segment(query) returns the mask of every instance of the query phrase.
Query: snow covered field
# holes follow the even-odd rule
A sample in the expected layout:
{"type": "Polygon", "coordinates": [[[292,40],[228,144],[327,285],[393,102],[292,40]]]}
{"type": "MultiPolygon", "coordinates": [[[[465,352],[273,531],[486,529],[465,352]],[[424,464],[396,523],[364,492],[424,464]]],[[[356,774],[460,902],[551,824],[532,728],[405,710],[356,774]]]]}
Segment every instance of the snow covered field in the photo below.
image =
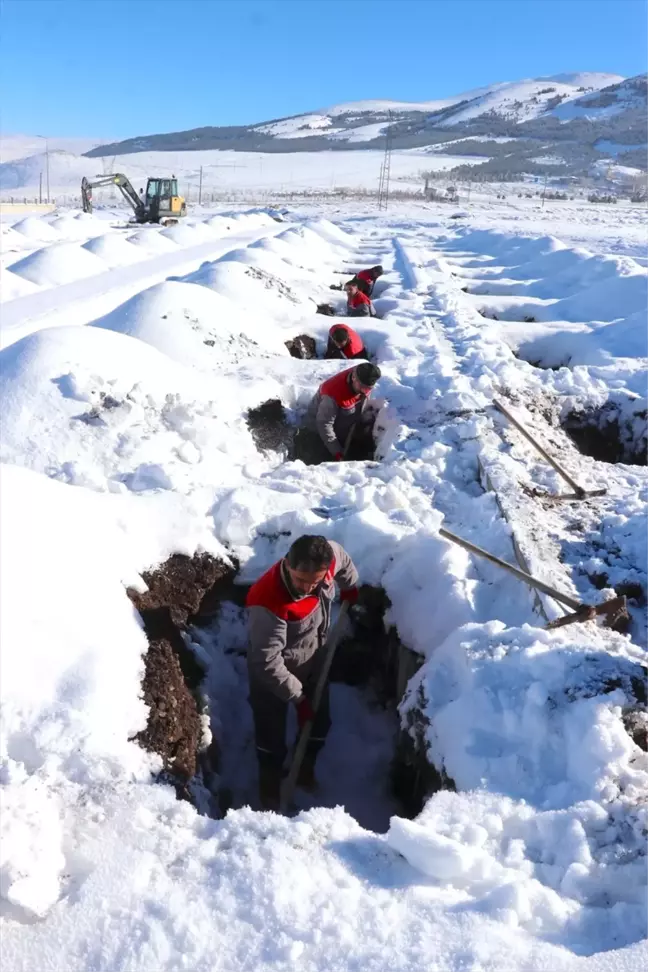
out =
{"type": "Polygon", "coordinates": [[[645,963],[647,756],[627,727],[647,719],[639,706],[646,661],[646,271],[643,212],[599,213],[574,205],[569,211],[479,207],[459,218],[449,209],[394,207],[389,214],[297,210],[281,224],[263,212],[206,214],[165,230],[127,226],[117,212],[86,217],[72,211],[2,223],[1,439],[2,783],[0,894],[4,966],[16,971],[262,970],[633,970],[645,963]],[[206,552],[241,563],[240,582],[253,580],[303,532],[320,532],[346,546],[366,583],[383,588],[391,604],[385,619],[423,663],[396,712],[356,686],[334,685],[334,727],[322,757],[320,794],[293,819],[253,811],[255,772],[243,658],[245,637],[241,610],[228,601],[210,630],[194,631],[194,649],[206,664],[212,732],[222,747],[221,781],[235,809],[213,820],[152,781],[162,762],[135,743],[148,718],[141,691],[147,636],[124,588],[143,589],[142,573],[175,553],[206,552]],[[291,358],[283,342],[305,332],[323,344],[332,319],[315,314],[315,303],[340,300],[328,285],[379,261],[386,268],[374,301],[379,315],[361,330],[383,373],[376,461],[309,466],[257,448],[245,418],[249,409],[279,397],[295,425],[319,381],[340,369],[335,362],[291,358]],[[520,557],[532,573],[580,601],[594,604],[626,591],[632,620],[626,635],[590,622],[547,630],[568,609],[439,537],[440,525],[511,562],[520,557]],[[416,819],[408,820],[387,785],[398,721],[456,788],[434,792],[416,819]],[[607,488],[605,496],[581,502],[552,500],[566,485],[492,405],[502,400],[586,489],[607,488]]]}
{"type": "MultiPolygon", "coordinates": [[[[80,186],[83,176],[92,179],[103,174],[103,161],[111,162],[113,171],[125,171],[136,189],[146,185],[147,177],[178,175],[180,192],[196,200],[201,167],[204,191],[252,193],[315,190],[328,191],[342,187],[356,190],[377,189],[384,150],[324,151],[297,153],[270,153],[209,150],[176,152],[160,151],[138,152],[116,159],[88,158],[70,151],[51,152],[49,161],[51,195],[55,200],[80,201],[80,186]]],[[[448,170],[460,164],[486,161],[487,156],[474,159],[449,152],[429,154],[424,150],[413,149],[394,152],[391,165],[392,178],[400,181],[405,188],[422,186],[421,170],[448,170]]],[[[46,171],[46,156],[42,151],[28,157],[0,163],[0,181],[2,198],[32,196],[38,191],[40,175],[46,171]]],[[[94,189],[94,200],[99,203],[113,203],[120,198],[113,189],[94,189]]]]}

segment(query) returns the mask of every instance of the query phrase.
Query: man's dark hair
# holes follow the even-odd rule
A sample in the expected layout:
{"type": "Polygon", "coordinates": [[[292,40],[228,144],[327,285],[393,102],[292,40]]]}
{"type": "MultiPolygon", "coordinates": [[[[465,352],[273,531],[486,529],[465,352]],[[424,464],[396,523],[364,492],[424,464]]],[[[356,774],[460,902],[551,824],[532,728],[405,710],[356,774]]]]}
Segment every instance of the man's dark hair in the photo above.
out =
{"type": "Polygon", "coordinates": [[[375,280],[384,273],[382,265],[378,265],[372,268],[371,267],[371,272],[374,279],[375,280]]]}
{"type": "Polygon", "coordinates": [[[325,537],[317,535],[303,535],[294,541],[289,550],[286,558],[289,566],[293,569],[311,573],[315,573],[329,567],[334,557],[333,549],[325,537]]]}
{"type": "Polygon", "coordinates": [[[373,387],[380,378],[381,376],[381,371],[379,367],[370,363],[362,363],[356,367],[356,374],[359,381],[364,387],[373,387]]]}
{"type": "Polygon", "coordinates": [[[341,344],[346,344],[350,340],[348,331],[346,328],[339,326],[341,327],[333,327],[331,334],[332,338],[336,343],[341,344]]]}

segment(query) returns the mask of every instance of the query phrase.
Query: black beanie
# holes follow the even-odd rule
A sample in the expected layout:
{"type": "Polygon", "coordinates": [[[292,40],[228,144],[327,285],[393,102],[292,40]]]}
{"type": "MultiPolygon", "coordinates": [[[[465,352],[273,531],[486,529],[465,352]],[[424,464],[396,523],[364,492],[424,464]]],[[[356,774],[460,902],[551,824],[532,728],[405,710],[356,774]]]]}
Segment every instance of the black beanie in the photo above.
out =
{"type": "Polygon", "coordinates": [[[370,363],[362,363],[356,367],[356,374],[359,381],[364,387],[373,387],[382,375],[379,367],[370,363]]]}
{"type": "Polygon", "coordinates": [[[383,266],[379,265],[372,268],[371,271],[374,278],[375,279],[376,279],[383,274],[383,266]]]}

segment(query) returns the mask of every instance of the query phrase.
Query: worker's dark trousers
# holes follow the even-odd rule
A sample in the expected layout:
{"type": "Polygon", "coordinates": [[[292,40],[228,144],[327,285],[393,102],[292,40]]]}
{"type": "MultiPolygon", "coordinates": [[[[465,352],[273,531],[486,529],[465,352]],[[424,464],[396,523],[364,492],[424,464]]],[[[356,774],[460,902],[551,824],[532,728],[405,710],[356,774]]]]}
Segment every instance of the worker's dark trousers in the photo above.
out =
{"type": "MultiPolygon", "coordinates": [[[[257,754],[261,766],[266,766],[281,772],[287,751],[286,742],[286,731],[288,704],[267,690],[267,688],[250,679],[250,701],[253,713],[257,754]]],[[[323,745],[331,725],[328,683],[322,697],[314,722],[306,757],[314,762],[323,745]]],[[[315,688],[314,681],[304,683],[304,693],[312,699],[315,688]]]]}

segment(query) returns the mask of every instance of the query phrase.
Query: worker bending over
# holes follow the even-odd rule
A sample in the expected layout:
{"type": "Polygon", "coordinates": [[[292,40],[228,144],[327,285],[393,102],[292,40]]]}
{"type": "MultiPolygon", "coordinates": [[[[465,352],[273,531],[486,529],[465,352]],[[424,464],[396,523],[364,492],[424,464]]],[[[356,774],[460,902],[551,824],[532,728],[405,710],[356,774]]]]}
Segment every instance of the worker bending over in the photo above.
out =
{"type": "Polygon", "coordinates": [[[345,457],[345,448],[352,429],[363,439],[370,435],[374,416],[364,410],[374,386],[381,376],[381,371],[377,366],[367,362],[363,363],[341,372],[323,382],[314,396],[307,411],[305,422],[306,428],[316,433],[331,458],[339,461],[345,457]]]}
{"type": "Polygon", "coordinates": [[[359,334],[347,325],[337,324],[330,327],[327,348],[324,356],[327,360],[333,358],[356,359],[366,359],[368,355],[362,339],[359,334]]]}
{"type": "Polygon", "coordinates": [[[321,536],[303,535],[293,542],[286,557],[276,563],[251,587],[246,600],[249,624],[248,673],[259,770],[259,797],[264,809],[279,810],[283,765],[286,753],[286,723],[288,703],[295,705],[299,729],[313,719],[313,728],[297,782],[302,788],[313,790],[316,785],[314,770],[316,760],[331,725],[328,686],[324,689],[317,714],[313,713],[311,702],[324,660],[336,582],[341,591],[341,600],[355,603],[357,599],[358,572],[350,557],[340,545],[321,536]]]}
{"type": "Polygon", "coordinates": [[[359,271],[352,281],[357,284],[359,288],[367,297],[371,298],[376,280],[384,273],[382,266],[379,265],[372,268],[359,271]]]}

